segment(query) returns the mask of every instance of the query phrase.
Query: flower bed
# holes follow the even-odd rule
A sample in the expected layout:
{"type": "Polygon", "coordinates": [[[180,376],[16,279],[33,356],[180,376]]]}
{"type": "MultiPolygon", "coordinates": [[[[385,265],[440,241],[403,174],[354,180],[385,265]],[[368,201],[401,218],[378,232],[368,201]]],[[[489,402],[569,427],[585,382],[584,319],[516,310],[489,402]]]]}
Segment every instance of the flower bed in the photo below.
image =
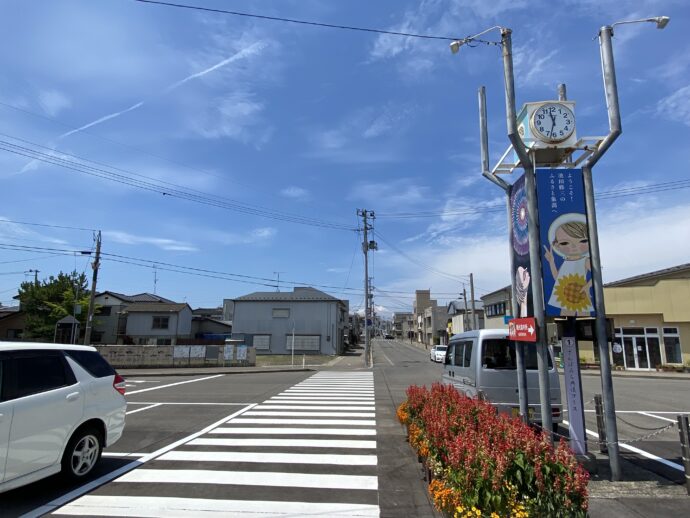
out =
{"type": "Polygon", "coordinates": [[[461,394],[451,386],[436,383],[431,388],[412,386],[407,389],[407,400],[400,405],[397,412],[399,420],[407,426],[409,442],[430,469],[433,479],[428,488],[437,509],[448,516],[461,517],[586,517],[588,504],[587,487],[589,475],[577,462],[564,440],[554,450],[546,435],[536,431],[518,419],[499,414],[489,403],[469,398],[461,394]]]}

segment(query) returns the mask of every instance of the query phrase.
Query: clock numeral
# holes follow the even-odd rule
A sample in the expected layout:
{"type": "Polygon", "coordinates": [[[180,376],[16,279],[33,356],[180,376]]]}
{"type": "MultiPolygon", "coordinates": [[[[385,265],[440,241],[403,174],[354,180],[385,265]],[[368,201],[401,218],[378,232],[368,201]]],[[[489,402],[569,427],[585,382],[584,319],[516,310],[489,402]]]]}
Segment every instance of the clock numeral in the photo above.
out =
{"type": "Polygon", "coordinates": [[[559,132],[561,137],[562,135],[563,137],[564,133],[562,130],[559,132]]]}
{"type": "Polygon", "coordinates": [[[539,126],[539,131],[543,132],[545,131],[543,126],[539,126]]]}
{"type": "Polygon", "coordinates": [[[569,130],[569,126],[566,125],[564,128],[564,131],[568,131],[569,130]]]}

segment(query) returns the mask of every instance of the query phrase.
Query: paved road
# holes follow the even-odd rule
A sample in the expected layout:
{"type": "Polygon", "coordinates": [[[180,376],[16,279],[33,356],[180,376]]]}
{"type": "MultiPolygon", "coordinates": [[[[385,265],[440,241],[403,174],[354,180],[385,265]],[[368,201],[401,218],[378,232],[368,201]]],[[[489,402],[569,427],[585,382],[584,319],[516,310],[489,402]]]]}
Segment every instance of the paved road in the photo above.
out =
{"type": "MultiPolygon", "coordinates": [[[[123,438],[105,453],[104,461],[85,486],[70,484],[55,477],[1,495],[0,518],[40,514],[104,516],[250,516],[266,512],[300,516],[308,512],[329,516],[438,516],[430,505],[418,464],[394,415],[410,384],[428,384],[441,379],[442,366],[429,361],[428,352],[404,342],[376,340],[373,369],[364,368],[361,356],[349,356],[313,372],[282,372],[246,375],[214,375],[128,378],[128,423],[123,438]]],[[[687,410],[688,381],[614,379],[617,395],[621,437],[635,438],[644,432],[626,423],[647,428],[662,426],[679,410],[687,410]]],[[[674,430],[634,446],[677,463],[677,434],[674,430]]],[[[677,470],[632,452],[635,461],[652,465],[656,471],[677,479],[677,470]]],[[[599,378],[583,376],[586,402],[596,390],[599,378]]],[[[592,414],[587,414],[587,426],[594,431],[592,414]]]]}

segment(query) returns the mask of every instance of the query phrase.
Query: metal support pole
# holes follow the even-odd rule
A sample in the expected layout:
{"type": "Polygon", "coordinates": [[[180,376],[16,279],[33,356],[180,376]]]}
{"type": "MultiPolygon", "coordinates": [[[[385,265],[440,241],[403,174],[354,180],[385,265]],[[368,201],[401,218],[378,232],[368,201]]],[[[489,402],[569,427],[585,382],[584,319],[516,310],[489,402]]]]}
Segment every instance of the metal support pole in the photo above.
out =
{"type": "Polygon", "coordinates": [[[607,445],[606,427],[604,418],[602,398],[601,394],[597,394],[594,396],[595,410],[596,419],[597,425],[597,429],[599,440],[599,448],[600,452],[606,454],[608,450],[607,445]]]}
{"type": "Polygon", "coordinates": [[[687,493],[690,495],[690,432],[689,419],[687,415],[678,415],[677,418],[681,445],[682,457],[685,475],[687,493]]]}
{"type": "Polygon", "coordinates": [[[470,293],[471,299],[472,321],[472,330],[479,330],[479,324],[478,319],[476,314],[475,299],[474,284],[473,279],[473,275],[474,274],[470,273],[470,293]]]}
{"type": "Polygon", "coordinates": [[[549,440],[553,441],[552,431],[553,427],[551,404],[551,394],[549,378],[549,356],[544,308],[541,261],[536,188],[536,178],[534,166],[525,170],[525,187],[528,209],[528,224],[531,284],[534,314],[538,334],[536,344],[539,384],[541,419],[542,428],[548,433],[549,440]]]}
{"type": "MultiPolygon", "coordinates": [[[[511,221],[510,194],[510,186],[502,179],[490,174],[489,167],[488,131],[485,87],[481,86],[478,92],[480,119],[480,131],[481,153],[482,175],[503,189],[506,194],[508,225],[510,229],[511,221]]],[[[520,414],[521,418],[524,422],[529,422],[528,405],[527,378],[525,364],[525,352],[524,347],[516,346],[516,365],[520,414]]],[[[511,289],[511,313],[514,315],[518,305],[515,291],[511,289]]],[[[509,255],[511,259],[511,278],[515,270],[513,262],[513,255],[511,251],[509,255]]],[[[465,311],[467,312],[466,296],[465,298],[465,311]]],[[[513,282],[511,279],[511,287],[513,282]]]]}
{"type": "Polygon", "coordinates": [[[84,338],[84,345],[90,345],[94,313],[95,309],[95,298],[98,275],[100,264],[101,242],[101,232],[98,230],[97,237],[95,259],[92,265],[93,269],[92,283],[91,287],[88,310],[86,321],[85,335],[84,338]]]}
{"type": "Polygon", "coordinates": [[[517,128],[515,98],[512,51],[512,45],[511,30],[506,28],[501,29],[502,39],[502,51],[504,67],[504,74],[508,136],[511,143],[520,160],[521,165],[526,171],[531,168],[531,162],[523,141],[518,133],[517,128]]]}

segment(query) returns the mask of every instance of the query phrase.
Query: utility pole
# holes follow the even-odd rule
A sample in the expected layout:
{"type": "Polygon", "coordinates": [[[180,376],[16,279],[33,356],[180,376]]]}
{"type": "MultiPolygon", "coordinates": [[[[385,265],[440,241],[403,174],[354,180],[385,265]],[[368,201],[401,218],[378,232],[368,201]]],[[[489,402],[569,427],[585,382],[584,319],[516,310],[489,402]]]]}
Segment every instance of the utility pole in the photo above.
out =
{"type": "Polygon", "coordinates": [[[463,288],[464,308],[465,310],[463,318],[463,331],[467,331],[468,325],[468,306],[467,301],[466,290],[464,285],[463,283],[463,288]]]}
{"type": "Polygon", "coordinates": [[[375,241],[369,241],[368,236],[368,231],[374,227],[368,223],[368,218],[375,219],[375,212],[364,209],[358,209],[357,215],[362,217],[363,221],[363,240],[362,247],[364,255],[365,266],[364,279],[365,319],[365,325],[364,329],[365,339],[365,365],[369,366],[371,350],[370,344],[369,329],[370,306],[368,260],[368,252],[370,249],[375,250],[377,246],[375,241]]]}
{"type": "Polygon", "coordinates": [[[280,274],[285,272],[276,271],[272,272],[277,275],[277,281],[276,292],[280,292],[280,274]]]}
{"type": "Polygon", "coordinates": [[[155,264],[153,265],[154,275],[154,279],[153,294],[156,295],[157,291],[157,268],[155,264]]]}
{"type": "Polygon", "coordinates": [[[94,310],[97,281],[100,264],[101,242],[101,233],[99,230],[96,237],[96,253],[94,262],[92,263],[93,273],[89,304],[86,323],[84,342],[85,345],[89,345],[91,339],[92,325],[94,310]]]}
{"type": "Polygon", "coordinates": [[[40,271],[39,270],[35,270],[31,269],[27,271],[30,273],[34,273],[34,284],[37,285],[38,285],[38,280],[37,276],[40,271]]]}
{"type": "Polygon", "coordinates": [[[478,323],[478,319],[476,315],[475,301],[474,284],[473,279],[473,275],[474,274],[470,273],[470,293],[471,297],[472,319],[472,326],[473,330],[477,330],[479,327],[478,323]]]}

